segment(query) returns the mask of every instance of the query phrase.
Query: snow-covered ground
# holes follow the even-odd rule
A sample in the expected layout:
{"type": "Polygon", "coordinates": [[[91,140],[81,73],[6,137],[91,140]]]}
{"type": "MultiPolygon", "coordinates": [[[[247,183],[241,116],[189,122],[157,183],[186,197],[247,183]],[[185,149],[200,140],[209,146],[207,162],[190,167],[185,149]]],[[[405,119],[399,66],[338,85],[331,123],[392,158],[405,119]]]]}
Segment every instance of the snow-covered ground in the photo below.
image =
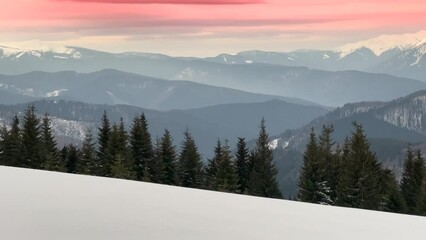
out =
{"type": "Polygon", "coordinates": [[[0,167],[0,233],[1,239],[61,240],[66,239],[100,239],[105,240],[114,239],[163,239],[187,240],[224,239],[292,239],[316,240],[387,239],[423,239],[426,225],[426,218],[342,208],[314,205],[288,201],[268,199],[167,186],[129,181],[5,167],[0,167]]]}

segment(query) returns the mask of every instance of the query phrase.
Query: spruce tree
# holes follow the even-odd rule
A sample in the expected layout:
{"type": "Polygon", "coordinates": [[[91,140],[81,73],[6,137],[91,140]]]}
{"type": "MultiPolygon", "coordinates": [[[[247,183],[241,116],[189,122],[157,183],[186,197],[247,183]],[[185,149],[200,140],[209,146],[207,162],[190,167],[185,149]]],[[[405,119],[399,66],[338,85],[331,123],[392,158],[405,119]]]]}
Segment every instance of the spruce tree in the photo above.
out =
{"type": "Polygon", "coordinates": [[[15,115],[12,121],[12,125],[9,131],[4,127],[2,131],[3,135],[3,149],[2,154],[3,158],[3,162],[5,165],[19,167],[23,167],[24,163],[22,161],[22,138],[19,119],[17,115],[15,115]]]}
{"type": "Polygon", "coordinates": [[[404,167],[402,175],[401,186],[401,191],[403,195],[407,205],[408,213],[415,214],[417,210],[417,203],[420,197],[423,182],[425,178],[425,164],[420,152],[419,150],[416,155],[416,157],[411,148],[408,148],[406,158],[404,162],[404,167]]]}
{"type": "Polygon", "coordinates": [[[238,192],[243,194],[247,193],[249,181],[250,174],[249,163],[249,151],[246,146],[245,138],[238,138],[236,156],[236,170],[237,176],[238,192]]]}
{"type": "Polygon", "coordinates": [[[110,168],[109,164],[108,163],[108,147],[111,129],[110,122],[108,117],[106,111],[104,111],[101,121],[101,125],[98,129],[98,150],[97,155],[100,163],[100,167],[103,171],[99,174],[102,176],[107,176],[109,172],[110,168]]]}
{"type": "Polygon", "coordinates": [[[203,164],[195,142],[188,130],[187,129],[184,134],[184,138],[181,149],[179,157],[179,177],[180,185],[184,187],[197,188],[202,188],[203,184],[203,164]]]}
{"type": "Polygon", "coordinates": [[[35,108],[33,105],[28,107],[25,113],[23,121],[22,134],[22,147],[21,151],[23,162],[22,166],[35,169],[42,169],[44,164],[41,154],[42,150],[41,143],[41,137],[40,122],[39,118],[35,115],[35,108]]]}
{"type": "Polygon", "coordinates": [[[150,171],[151,181],[155,183],[160,183],[162,178],[164,167],[162,159],[162,153],[160,139],[157,138],[154,145],[153,150],[153,156],[150,161],[150,171]]]}
{"type": "Polygon", "coordinates": [[[344,154],[341,172],[339,179],[339,183],[337,195],[338,197],[337,201],[338,205],[343,206],[375,210],[379,209],[382,198],[382,187],[380,184],[380,174],[382,170],[381,166],[376,157],[375,154],[370,151],[369,143],[364,133],[362,126],[354,122],[355,129],[349,141],[349,146],[345,146],[349,149],[343,149],[348,152],[344,154]]]}
{"type": "Polygon", "coordinates": [[[215,156],[216,168],[213,176],[211,180],[212,180],[211,185],[214,190],[225,192],[230,192],[232,193],[237,192],[238,187],[236,171],[231,152],[226,140],[224,145],[221,146],[219,140],[219,150],[221,154],[215,156]]]}
{"type": "Polygon", "coordinates": [[[88,130],[85,137],[80,153],[79,159],[80,159],[79,163],[77,165],[78,172],[83,173],[81,174],[100,176],[102,172],[101,164],[98,159],[96,153],[95,143],[93,141],[93,136],[90,130],[88,130]]]}
{"type": "Polygon", "coordinates": [[[148,124],[146,118],[143,113],[140,117],[136,117],[133,122],[130,132],[130,140],[131,150],[133,162],[133,166],[136,176],[137,180],[145,180],[151,179],[151,176],[147,176],[152,173],[152,169],[150,169],[150,162],[153,157],[153,148],[150,134],[148,128],[148,124]]]}
{"type": "Polygon", "coordinates": [[[78,148],[74,145],[72,144],[68,146],[67,145],[66,156],[66,168],[68,173],[79,173],[77,168],[79,160],[78,158],[79,154],[78,148]]]}
{"type": "Polygon", "coordinates": [[[223,154],[221,141],[218,138],[216,146],[214,148],[214,156],[213,158],[208,160],[208,164],[206,169],[205,170],[205,182],[204,184],[206,189],[215,190],[217,190],[217,187],[215,185],[216,181],[215,180],[216,174],[218,167],[218,163],[222,158],[222,154],[223,154]]]}
{"type": "Polygon", "coordinates": [[[118,156],[120,157],[120,161],[122,160],[123,162],[119,164],[124,164],[131,168],[132,164],[130,160],[128,148],[128,138],[127,133],[125,129],[123,120],[121,119],[119,125],[115,124],[112,127],[111,131],[109,135],[108,147],[106,157],[106,162],[110,169],[108,169],[108,176],[111,171],[111,166],[118,156]]]}
{"type": "Polygon", "coordinates": [[[276,178],[278,171],[275,166],[273,162],[273,153],[268,144],[268,139],[269,137],[266,131],[265,120],[262,118],[259,128],[260,128],[259,135],[256,141],[256,145],[254,150],[250,154],[251,167],[249,187],[249,191],[248,191],[250,195],[267,197],[274,198],[282,198],[282,194],[279,189],[278,183],[276,178]]]}
{"type": "Polygon", "coordinates": [[[423,216],[426,216],[426,181],[424,181],[421,192],[416,204],[416,214],[423,216]]]}
{"type": "Polygon", "coordinates": [[[298,188],[298,200],[305,202],[325,204],[328,203],[328,197],[327,192],[324,192],[324,178],[322,170],[321,162],[322,154],[314,129],[311,129],[310,139],[304,154],[304,159],[300,174],[298,188]]]}
{"type": "Polygon", "coordinates": [[[110,176],[114,178],[129,179],[134,179],[135,177],[133,172],[131,168],[128,164],[127,160],[125,158],[122,154],[119,153],[115,155],[111,166],[110,176]]]}
{"type": "Polygon", "coordinates": [[[7,129],[5,125],[2,125],[4,126],[0,128],[0,165],[9,166],[9,159],[8,159],[4,157],[5,147],[5,140],[7,137],[8,133],[7,129]]]}
{"type": "Polygon", "coordinates": [[[51,127],[51,120],[46,112],[42,120],[41,130],[42,134],[41,133],[42,153],[42,157],[44,160],[44,169],[52,171],[61,171],[61,172],[65,171],[65,167],[63,163],[60,158],[59,153],[56,142],[53,135],[51,127]]]}
{"type": "Polygon", "coordinates": [[[171,135],[169,131],[166,129],[160,141],[160,148],[161,154],[160,161],[162,162],[163,170],[162,168],[162,173],[160,179],[160,183],[170,185],[176,185],[177,183],[177,155],[175,147],[173,144],[173,140],[171,135]]]}
{"type": "Polygon", "coordinates": [[[337,188],[339,175],[340,163],[340,157],[337,152],[333,154],[333,150],[335,143],[332,139],[331,135],[334,130],[333,126],[325,126],[324,124],[321,135],[319,137],[320,168],[321,192],[325,195],[321,203],[324,204],[330,205],[334,204],[337,198],[337,188]]]}
{"type": "Polygon", "coordinates": [[[381,176],[382,195],[383,195],[379,210],[383,211],[399,213],[403,213],[407,212],[407,208],[405,200],[402,194],[401,194],[399,186],[394,173],[390,170],[387,169],[382,171],[381,176]]]}

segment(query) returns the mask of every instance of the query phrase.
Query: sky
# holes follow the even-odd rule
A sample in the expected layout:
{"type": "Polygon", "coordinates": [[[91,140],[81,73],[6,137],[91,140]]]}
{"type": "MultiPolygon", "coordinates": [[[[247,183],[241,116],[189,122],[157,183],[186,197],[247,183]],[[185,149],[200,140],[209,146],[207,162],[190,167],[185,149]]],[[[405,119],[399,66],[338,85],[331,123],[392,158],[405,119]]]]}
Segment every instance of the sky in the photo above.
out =
{"type": "Polygon", "coordinates": [[[361,40],[383,34],[394,34],[415,32],[426,29],[426,0],[420,0],[12,0],[0,0],[1,7],[0,22],[0,45],[16,47],[57,46],[77,46],[112,52],[136,51],[162,53],[174,56],[212,56],[222,53],[235,53],[246,50],[285,51],[300,49],[332,49],[349,42],[361,40]]]}

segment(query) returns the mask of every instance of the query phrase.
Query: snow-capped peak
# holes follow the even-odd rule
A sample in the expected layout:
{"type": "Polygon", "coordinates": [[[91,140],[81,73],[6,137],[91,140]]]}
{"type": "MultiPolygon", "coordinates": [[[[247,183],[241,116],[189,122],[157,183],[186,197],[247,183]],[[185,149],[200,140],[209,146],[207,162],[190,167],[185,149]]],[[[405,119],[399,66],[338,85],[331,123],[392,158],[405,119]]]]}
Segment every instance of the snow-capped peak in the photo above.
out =
{"type": "Polygon", "coordinates": [[[371,50],[376,56],[379,56],[385,52],[389,50],[396,49],[404,50],[416,47],[425,43],[426,43],[426,30],[415,33],[401,34],[387,35],[383,35],[370,39],[353,43],[350,43],[342,46],[337,49],[337,52],[340,52],[340,57],[344,57],[349,54],[353,52],[362,48],[367,48],[371,50]]]}
{"type": "Polygon", "coordinates": [[[81,58],[81,53],[76,49],[72,47],[59,47],[45,46],[41,46],[36,48],[18,47],[12,47],[4,46],[0,45],[0,58],[11,58],[18,59],[25,55],[36,57],[41,57],[47,54],[52,54],[56,58],[71,58],[76,59],[81,58]]]}

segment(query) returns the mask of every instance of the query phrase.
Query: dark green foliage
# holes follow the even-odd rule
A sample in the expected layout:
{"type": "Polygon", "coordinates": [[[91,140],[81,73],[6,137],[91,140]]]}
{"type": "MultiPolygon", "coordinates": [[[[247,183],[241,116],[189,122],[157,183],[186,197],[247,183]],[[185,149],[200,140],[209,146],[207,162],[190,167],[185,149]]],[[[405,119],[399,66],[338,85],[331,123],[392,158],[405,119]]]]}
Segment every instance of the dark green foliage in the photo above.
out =
{"type": "Polygon", "coordinates": [[[128,143],[127,145],[128,139],[127,135],[122,118],[119,125],[114,124],[109,135],[108,148],[107,147],[106,161],[107,165],[111,167],[108,170],[107,176],[109,176],[113,162],[116,161],[118,155],[120,158],[121,164],[127,165],[130,168],[132,164],[130,160],[128,148],[128,143]]]}
{"type": "Polygon", "coordinates": [[[148,124],[146,118],[143,113],[140,117],[136,117],[133,122],[130,132],[130,138],[131,154],[133,161],[133,167],[136,174],[136,180],[148,180],[152,178],[149,175],[153,173],[153,171],[150,167],[150,162],[153,157],[153,148],[150,134],[148,130],[148,124]]]}
{"type": "Polygon", "coordinates": [[[236,161],[235,161],[237,177],[238,191],[240,193],[247,193],[248,186],[249,182],[250,173],[249,164],[249,151],[247,148],[246,143],[244,138],[238,138],[236,157],[236,161]]]}
{"type": "Polygon", "coordinates": [[[202,188],[203,184],[203,164],[195,142],[188,130],[186,130],[184,134],[184,140],[183,140],[179,157],[179,173],[178,178],[179,176],[180,185],[184,187],[198,188],[202,188]]]}
{"type": "Polygon", "coordinates": [[[131,168],[126,160],[124,156],[119,153],[114,156],[113,161],[111,167],[110,176],[114,178],[129,179],[134,179],[135,177],[131,168]]]}
{"type": "Polygon", "coordinates": [[[5,126],[1,130],[1,143],[2,148],[0,156],[3,165],[21,167],[23,166],[22,159],[22,151],[21,153],[22,145],[22,139],[20,127],[20,123],[19,118],[15,115],[13,119],[11,129],[8,131],[5,126]]]}
{"type": "Polygon", "coordinates": [[[177,175],[176,177],[177,171],[177,156],[175,147],[173,144],[173,140],[171,135],[169,131],[165,130],[163,135],[160,141],[160,161],[162,164],[162,172],[160,178],[160,183],[170,185],[177,185],[177,175]]]}
{"type": "Polygon", "coordinates": [[[108,117],[106,111],[104,111],[101,121],[101,125],[98,129],[98,150],[97,155],[100,163],[100,167],[102,170],[101,175],[103,176],[107,176],[109,172],[110,168],[109,164],[108,163],[108,148],[111,129],[110,122],[108,117]]]}
{"type": "Polygon", "coordinates": [[[82,146],[79,157],[80,161],[77,165],[78,172],[83,174],[90,175],[101,176],[102,172],[102,168],[96,153],[95,143],[93,141],[93,136],[90,130],[86,134],[85,139],[82,146]]]}
{"type": "Polygon", "coordinates": [[[72,144],[68,146],[67,145],[66,150],[62,150],[62,153],[66,153],[66,168],[68,173],[78,173],[77,164],[78,166],[79,158],[78,160],[79,153],[78,148],[74,145],[72,144]]]}
{"type": "Polygon", "coordinates": [[[407,153],[406,160],[405,158],[403,173],[401,181],[401,191],[403,195],[407,205],[408,213],[415,214],[417,210],[417,203],[419,200],[422,189],[423,182],[425,179],[425,175],[426,169],[424,161],[419,150],[416,155],[416,157],[411,148],[408,148],[407,153]]]}
{"type": "Polygon", "coordinates": [[[423,216],[426,216],[426,181],[425,181],[422,186],[422,190],[418,200],[417,203],[416,213],[423,216]]]}
{"type": "Polygon", "coordinates": [[[335,149],[335,143],[332,139],[331,135],[334,130],[333,126],[323,126],[322,132],[319,138],[320,164],[321,172],[320,172],[322,185],[321,183],[322,192],[326,195],[322,203],[330,205],[334,204],[337,198],[337,188],[339,176],[340,162],[340,157],[339,155],[340,149],[335,149]],[[337,150],[334,152],[332,151],[337,150]]]}
{"type": "Polygon", "coordinates": [[[215,155],[209,162],[206,172],[206,188],[213,190],[227,192],[237,192],[238,188],[237,177],[235,166],[232,159],[232,154],[226,141],[223,146],[219,139],[214,150],[215,155]]]}
{"type": "Polygon", "coordinates": [[[21,151],[23,161],[21,166],[36,169],[42,169],[44,164],[41,154],[42,150],[41,143],[41,137],[40,122],[39,118],[35,114],[35,106],[29,106],[26,111],[24,117],[23,121],[22,134],[22,146],[21,151]]]}
{"type": "Polygon", "coordinates": [[[379,209],[382,199],[380,181],[381,166],[376,157],[369,149],[369,143],[364,133],[362,126],[354,123],[355,130],[352,135],[349,141],[349,145],[344,147],[344,157],[342,157],[342,167],[339,180],[338,193],[338,205],[349,207],[368,209],[379,209]]]}
{"type": "Polygon", "coordinates": [[[57,144],[54,138],[51,127],[51,120],[46,112],[42,120],[41,131],[42,132],[41,139],[42,158],[44,159],[44,169],[52,171],[56,171],[65,172],[65,166],[64,162],[60,160],[59,152],[57,148],[57,144]]]}
{"type": "Polygon", "coordinates": [[[299,184],[298,199],[301,201],[313,203],[320,203],[322,204],[327,202],[327,192],[324,192],[324,181],[322,171],[321,161],[322,153],[320,148],[318,142],[314,129],[312,128],[310,136],[310,140],[307,146],[306,150],[304,154],[304,159],[300,174],[299,184]]]}
{"type": "Polygon", "coordinates": [[[157,138],[154,145],[153,150],[153,157],[150,159],[149,164],[150,173],[149,174],[152,182],[156,183],[160,183],[163,173],[164,165],[163,167],[162,157],[162,153],[160,139],[157,138]]]}
{"type": "Polygon", "coordinates": [[[383,170],[381,176],[381,182],[383,199],[379,210],[390,212],[400,213],[404,213],[408,210],[403,196],[400,191],[399,186],[394,174],[391,170],[383,170]]]}
{"type": "Polygon", "coordinates": [[[249,187],[248,191],[250,195],[267,197],[274,198],[282,198],[282,195],[279,189],[278,184],[276,177],[278,172],[273,162],[273,158],[272,151],[269,147],[268,142],[269,137],[267,133],[264,119],[263,118],[260,124],[260,129],[258,138],[256,141],[256,145],[254,150],[250,154],[250,166],[251,170],[250,175],[249,187]]]}

